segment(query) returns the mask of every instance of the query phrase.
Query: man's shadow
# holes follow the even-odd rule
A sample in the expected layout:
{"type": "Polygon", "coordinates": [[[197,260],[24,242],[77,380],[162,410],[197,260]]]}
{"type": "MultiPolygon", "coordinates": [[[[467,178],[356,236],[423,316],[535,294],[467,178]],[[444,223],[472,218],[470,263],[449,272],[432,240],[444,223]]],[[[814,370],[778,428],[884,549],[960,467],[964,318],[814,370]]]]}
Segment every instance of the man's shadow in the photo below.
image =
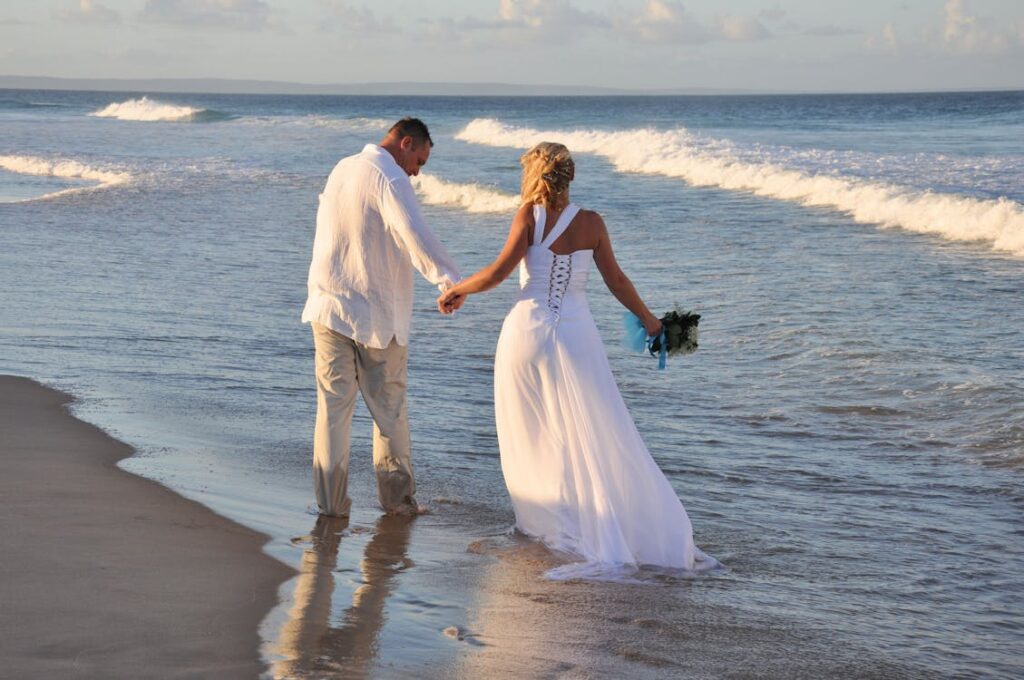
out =
{"type": "Polygon", "coordinates": [[[282,628],[275,651],[280,660],[274,663],[274,677],[285,677],[344,673],[346,677],[362,677],[378,651],[377,638],[385,621],[384,610],[394,576],[413,565],[407,556],[412,521],[409,517],[382,516],[376,523],[373,537],[366,546],[360,565],[361,583],[353,592],[351,605],[332,618],[332,605],[339,548],[348,523],[348,518],[319,516],[310,535],[295,542],[310,542],[303,556],[293,598],[293,605],[282,628]]]}

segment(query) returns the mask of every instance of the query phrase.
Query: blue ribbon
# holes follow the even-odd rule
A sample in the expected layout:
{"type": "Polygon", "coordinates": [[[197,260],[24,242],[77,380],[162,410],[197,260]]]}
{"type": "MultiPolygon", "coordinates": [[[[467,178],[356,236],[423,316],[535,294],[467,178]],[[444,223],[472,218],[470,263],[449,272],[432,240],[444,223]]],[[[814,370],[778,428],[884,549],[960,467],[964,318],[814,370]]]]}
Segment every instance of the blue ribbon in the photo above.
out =
{"type": "Polygon", "coordinates": [[[623,317],[625,329],[624,343],[628,350],[639,352],[647,351],[653,355],[652,347],[655,340],[660,338],[659,364],[658,369],[663,371],[666,367],[667,354],[666,335],[663,327],[660,335],[648,336],[642,323],[636,315],[630,312],[626,312],[623,317]]]}
{"type": "Polygon", "coordinates": [[[623,314],[624,327],[625,333],[623,339],[623,344],[629,351],[641,353],[649,349],[646,341],[647,335],[642,323],[636,315],[628,311],[623,314]]]}
{"type": "Polygon", "coordinates": [[[660,347],[658,355],[659,362],[658,365],[659,370],[665,370],[667,361],[666,335],[663,327],[660,334],[656,336],[649,336],[646,340],[647,349],[653,354],[653,344],[655,339],[660,339],[660,347]]]}

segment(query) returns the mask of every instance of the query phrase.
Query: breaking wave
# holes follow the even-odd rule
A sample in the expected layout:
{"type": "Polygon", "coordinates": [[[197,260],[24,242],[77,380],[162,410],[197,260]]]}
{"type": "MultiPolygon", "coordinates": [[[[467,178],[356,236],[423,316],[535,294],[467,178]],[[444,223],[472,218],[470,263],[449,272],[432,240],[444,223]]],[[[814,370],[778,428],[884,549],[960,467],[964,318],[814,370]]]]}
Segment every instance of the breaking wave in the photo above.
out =
{"type": "Polygon", "coordinates": [[[490,213],[511,212],[517,210],[521,204],[519,196],[505,193],[489,187],[474,183],[463,184],[450,182],[440,179],[435,176],[422,173],[411,179],[423,203],[431,205],[443,205],[454,206],[472,213],[490,213]]]}
{"type": "Polygon", "coordinates": [[[683,128],[667,131],[646,128],[617,131],[591,130],[543,130],[507,125],[495,119],[474,119],[455,136],[465,142],[500,147],[528,148],[541,141],[560,141],[576,152],[591,153],[609,159],[618,171],[659,175],[680,178],[695,186],[712,186],[732,190],[748,191],[761,196],[839,210],[859,222],[932,234],[954,241],[984,241],[996,250],[1024,257],[1024,206],[1008,198],[980,199],[953,194],[918,190],[894,184],[837,175],[813,174],[775,164],[742,161],[728,151],[726,145],[699,140],[683,128]]]}
{"type": "Polygon", "coordinates": [[[126,121],[159,122],[209,122],[228,119],[232,117],[228,114],[207,109],[172,104],[150,99],[144,95],[142,98],[112,103],[103,108],[88,114],[95,117],[114,118],[126,121]]]}
{"type": "Polygon", "coordinates": [[[70,159],[49,160],[36,157],[4,155],[0,157],[0,169],[19,174],[91,181],[96,183],[89,186],[73,187],[35,197],[27,200],[47,199],[74,193],[112,187],[125,184],[132,180],[132,176],[124,172],[100,169],[70,159]]]}

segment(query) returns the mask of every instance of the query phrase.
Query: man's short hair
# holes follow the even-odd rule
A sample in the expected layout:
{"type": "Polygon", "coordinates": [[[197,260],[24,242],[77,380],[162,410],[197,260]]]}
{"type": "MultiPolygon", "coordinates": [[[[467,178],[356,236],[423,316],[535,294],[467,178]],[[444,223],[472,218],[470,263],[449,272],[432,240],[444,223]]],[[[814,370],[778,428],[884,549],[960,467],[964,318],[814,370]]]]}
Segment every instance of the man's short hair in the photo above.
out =
{"type": "Polygon", "coordinates": [[[396,134],[399,139],[403,138],[407,136],[412,138],[418,145],[424,142],[428,143],[432,148],[434,145],[427,127],[420,119],[412,117],[405,117],[393,125],[389,130],[389,134],[396,134]]]}

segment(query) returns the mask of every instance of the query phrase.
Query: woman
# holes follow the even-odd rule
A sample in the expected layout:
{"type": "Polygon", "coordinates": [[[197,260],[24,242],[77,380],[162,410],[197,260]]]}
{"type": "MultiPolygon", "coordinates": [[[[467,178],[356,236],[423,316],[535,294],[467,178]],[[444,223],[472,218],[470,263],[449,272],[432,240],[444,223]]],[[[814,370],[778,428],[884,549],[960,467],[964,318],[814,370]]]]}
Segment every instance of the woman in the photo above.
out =
{"type": "Polygon", "coordinates": [[[504,321],[495,356],[495,409],[502,468],[515,511],[517,528],[556,549],[582,556],[586,562],[549,571],[551,577],[595,576],[621,566],[654,565],[692,570],[716,563],[693,545],[691,525],[685,509],[645,447],[619,393],[584,293],[590,262],[594,261],[608,288],[623,305],[641,319],[649,335],[660,333],[661,325],[617,264],[605,224],[598,213],[579,209],[569,201],[569,186],[575,175],[575,164],[564,145],[544,142],[523,155],[522,205],[514,218],[506,244],[495,261],[438,297],[439,309],[445,313],[461,303],[464,296],[495,288],[520,264],[520,295],[504,321]]]}

